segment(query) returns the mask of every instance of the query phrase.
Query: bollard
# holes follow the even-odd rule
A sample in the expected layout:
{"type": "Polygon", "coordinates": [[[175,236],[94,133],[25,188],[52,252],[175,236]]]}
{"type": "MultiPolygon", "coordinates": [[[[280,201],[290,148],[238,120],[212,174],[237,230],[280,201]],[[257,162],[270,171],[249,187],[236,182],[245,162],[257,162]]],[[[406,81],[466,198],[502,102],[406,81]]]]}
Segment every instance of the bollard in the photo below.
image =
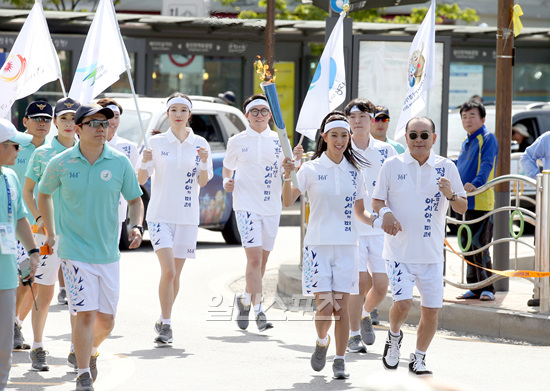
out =
{"type": "MultiPolygon", "coordinates": [[[[550,272],[550,210],[550,170],[546,170],[542,172],[541,217],[542,222],[541,243],[541,272],[550,272]]],[[[548,313],[550,310],[550,284],[549,277],[541,278],[540,303],[540,313],[548,313]]]]}
{"type": "MultiPolygon", "coordinates": [[[[541,254],[542,238],[542,218],[543,218],[541,210],[542,204],[542,174],[538,174],[536,178],[536,196],[535,213],[536,217],[535,228],[535,263],[534,267],[535,271],[540,272],[542,271],[541,264],[541,254]]],[[[533,299],[537,300],[538,298],[540,304],[540,296],[541,278],[535,278],[535,281],[533,293],[533,299]]]]}

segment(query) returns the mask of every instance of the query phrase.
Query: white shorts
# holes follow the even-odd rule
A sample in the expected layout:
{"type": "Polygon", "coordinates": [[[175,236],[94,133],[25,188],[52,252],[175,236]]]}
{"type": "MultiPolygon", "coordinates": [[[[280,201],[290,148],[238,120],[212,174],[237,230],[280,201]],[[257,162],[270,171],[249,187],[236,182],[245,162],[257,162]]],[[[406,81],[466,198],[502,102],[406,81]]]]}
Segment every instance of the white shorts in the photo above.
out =
{"type": "MultiPolygon", "coordinates": [[[[52,255],[40,255],[37,269],[34,281],[38,284],[49,286],[55,284],[58,278],[58,273],[60,264],[60,260],[57,253],[58,249],[59,236],[56,236],[56,242],[54,246],[54,251],[52,255]]],[[[43,245],[47,238],[44,234],[32,234],[39,249],[43,245]]]]}
{"type": "Polygon", "coordinates": [[[106,264],[94,264],[65,259],[61,259],[61,264],[64,276],[66,289],[70,312],[74,315],[78,312],[95,311],[115,316],[119,299],[119,261],[106,264]]]}
{"type": "Polygon", "coordinates": [[[280,214],[277,215],[265,216],[245,211],[235,211],[236,220],[241,238],[243,248],[254,247],[262,247],[263,250],[268,251],[272,251],[273,250],[276,237],[278,230],[280,219],[280,214]]]}
{"type": "Polygon", "coordinates": [[[443,275],[443,262],[430,264],[408,263],[402,263],[386,260],[387,272],[394,302],[404,300],[408,300],[413,298],[413,287],[416,285],[421,297],[421,306],[429,308],[442,308],[444,290],[443,275]]]}
{"type": "Polygon", "coordinates": [[[358,250],[359,272],[368,272],[372,275],[374,273],[386,273],[386,266],[385,261],[382,257],[382,253],[384,242],[384,235],[366,235],[364,236],[359,236],[357,250],[358,250]]]}
{"type": "Polygon", "coordinates": [[[304,254],[302,274],[302,293],[306,296],[310,296],[318,292],[341,292],[353,294],[358,294],[359,286],[359,281],[358,263],[356,257],[356,245],[311,245],[304,247],[304,254]]]}
{"type": "Polygon", "coordinates": [[[17,255],[16,259],[17,261],[17,265],[20,265],[21,262],[28,258],[28,254],[25,249],[24,247],[18,239],[17,241],[17,255]]]}
{"type": "Polygon", "coordinates": [[[174,258],[183,259],[195,259],[195,255],[197,242],[198,226],[194,225],[189,225],[165,223],[160,223],[148,222],[148,228],[151,242],[155,252],[164,248],[172,248],[174,258]]]}

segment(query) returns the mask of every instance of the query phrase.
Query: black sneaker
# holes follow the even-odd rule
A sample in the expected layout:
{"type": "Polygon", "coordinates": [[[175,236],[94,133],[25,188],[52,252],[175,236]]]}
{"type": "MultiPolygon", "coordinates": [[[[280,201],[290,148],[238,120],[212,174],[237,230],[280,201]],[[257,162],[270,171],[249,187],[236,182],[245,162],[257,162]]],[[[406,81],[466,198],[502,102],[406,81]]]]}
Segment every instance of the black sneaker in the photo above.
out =
{"type": "Polygon", "coordinates": [[[385,369],[392,370],[396,370],[398,366],[400,357],[400,352],[401,342],[403,338],[403,334],[400,329],[400,337],[392,337],[389,330],[388,335],[386,341],[382,359],[385,369]]]}
{"type": "Polygon", "coordinates": [[[172,343],[173,341],[173,336],[171,326],[168,324],[163,324],[161,330],[159,334],[155,339],[155,343],[156,342],[160,344],[165,344],[172,343]]]}
{"type": "Polygon", "coordinates": [[[326,363],[326,357],[328,349],[330,342],[330,336],[328,336],[328,340],[325,346],[319,345],[318,339],[316,342],[316,346],[311,358],[311,365],[313,370],[317,371],[321,371],[324,367],[326,363]]]}
{"type": "Polygon", "coordinates": [[[90,375],[90,373],[86,372],[76,378],[76,391],[92,391],[94,390],[93,385],[93,381],[90,375]]]}
{"type": "Polygon", "coordinates": [[[409,372],[415,375],[420,377],[429,376],[433,376],[433,373],[426,368],[425,363],[425,356],[415,354],[411,352],[410,359],[409,368],[409,372]]]}
{"type": "Polygon", "coordinates": [[[39,347],[41,348],[34,349],[30,351],[30,359],[32,364],[31,369],[34,371],[49,371],[49,367],[46,362],[46,355],[47,353],[43,348],[39,347]]]}
{"type": "Polygon", "coordinates": [[[333,363],[333,367],[334,379],[345,379],[349,378],[349,374],[345,370],[345,363],[343,359],[335,359],[333,363]]]}
{"type": "Polygon", "coordinates": [[[21,349],[26,350],[31,348],[31,346],[30,345],[25,343],[25,340],[22,333],[22,326],[18,325],[16,321],[14,324],[14,336],[13,349],[21,349]]]}
{"type": "Polygon", "coordinates": [[[262,312],[260,312],[256,317],[256,322],[258,329],[260,332],[273,328],[273,324],[268,322],[267,323],[266,315],[262,312]]]}
{"type": "Polygon", "coordinates": [[[378,325],[380,324],[378,310],[377,312],[377,308],[373,308],[375,309],[370,313],[371,315],[371,320],[373,325],[378,325]]]}
{"type": "Polygon", "coordinates": [[[242,295],[240,295],[236,297],[236,301],[238,312],[236,321],[239,328],[243,330],[246,330],[249,324],[249,315],[251,307],[251,304],[247,305],[243,305],[245,304],[242,302],[242,295]]]}

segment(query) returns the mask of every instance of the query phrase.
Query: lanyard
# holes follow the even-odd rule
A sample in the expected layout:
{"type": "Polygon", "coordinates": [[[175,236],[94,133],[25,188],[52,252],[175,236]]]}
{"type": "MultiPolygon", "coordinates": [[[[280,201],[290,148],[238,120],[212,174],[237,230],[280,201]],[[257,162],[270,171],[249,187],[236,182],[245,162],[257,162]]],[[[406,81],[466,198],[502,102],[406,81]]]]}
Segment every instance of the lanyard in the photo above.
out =
{"type": "Polygon", "coordinates": [[[4,173],[3,176],[5,181],[7,193],[8,213],[8,223],[10,223],[12,218],[13,213],[12,210],[12,204],[11,193],[7,177],[4,173]]]}

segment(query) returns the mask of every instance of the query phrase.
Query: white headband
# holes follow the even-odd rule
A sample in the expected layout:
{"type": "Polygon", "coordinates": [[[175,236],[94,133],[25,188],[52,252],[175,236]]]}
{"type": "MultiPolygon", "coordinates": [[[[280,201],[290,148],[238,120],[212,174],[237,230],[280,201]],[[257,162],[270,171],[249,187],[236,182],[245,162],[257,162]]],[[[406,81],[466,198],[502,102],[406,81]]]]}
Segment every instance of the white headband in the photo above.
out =
{"type": "MultiPolygon", "coordinates": [[[[350,114],[354,112],[363,112],[363,111],[358,108],[358,105],[357,107],[356,105],[352,107],[350,111],[350,114]]],[[[374,119],[374,113],[366,112],[363,113],[365,113],[370,115],[372,119],[373,117],[374,119]]]]}
{"type": "Polygon", "coordinates": [[[269,107],[269,105],[267,101],[263,99],[256,99],[252,101],[245,107],[245,114],[248,113],[253,106],[262,105],[267,107],[268,109],[269,107]]]}
{"type": "Polygon", "coordinates": [[[120,114],[120,108],[119,110],[118,106],[111,104],[112,105],[108,105],[105,107],[110,109],[114,112],[116,112],[120,114]]]}
{"type": "Polygon", "coordinates": [[[167,110],[174,104],[183,104],[187,106],[190,110],[192,109],[192,105],[190,101],[187,99],[183,97],[177,97],[170,99],[167,103],[167,110]]]}
{"type": "Polygon", "coordinates": [[[337,121],[332,121],[326,124],[324,128],[324,132],[322,133],[325,133],[332,129],[337,128],[343,128],[350,132],[350,127],[348,122],[341,120],[335,120],[337,121]]]}

